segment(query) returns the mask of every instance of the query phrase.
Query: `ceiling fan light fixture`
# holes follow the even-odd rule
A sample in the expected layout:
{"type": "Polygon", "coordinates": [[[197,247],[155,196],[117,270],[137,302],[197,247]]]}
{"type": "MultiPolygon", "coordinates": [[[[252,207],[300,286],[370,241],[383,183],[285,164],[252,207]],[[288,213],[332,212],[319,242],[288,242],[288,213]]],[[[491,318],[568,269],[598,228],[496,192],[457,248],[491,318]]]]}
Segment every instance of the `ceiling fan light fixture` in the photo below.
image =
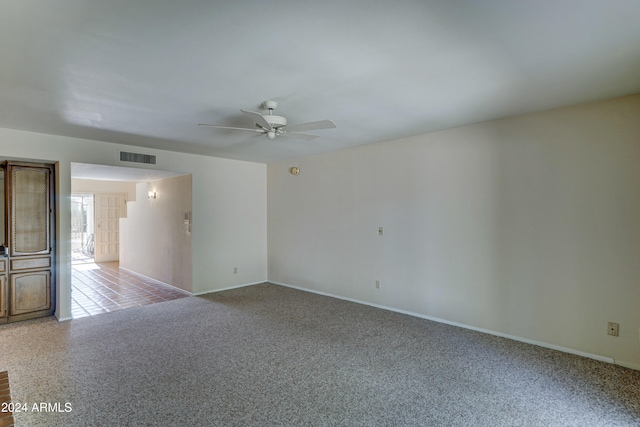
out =
{"type": "Polygon", "coordinates": [[[276,135],[276,132],[273,130],[267,132],[267,135],[269,139],[274,139],[276,135]]]}

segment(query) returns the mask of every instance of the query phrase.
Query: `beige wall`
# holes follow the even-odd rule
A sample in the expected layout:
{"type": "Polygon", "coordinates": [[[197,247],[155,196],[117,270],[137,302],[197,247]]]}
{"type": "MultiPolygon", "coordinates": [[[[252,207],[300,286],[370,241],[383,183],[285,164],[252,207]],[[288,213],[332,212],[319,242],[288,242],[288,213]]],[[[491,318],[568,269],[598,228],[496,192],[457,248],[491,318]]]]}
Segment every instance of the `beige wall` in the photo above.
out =
{"type": "Polygon", "coordinates": [[[290,161],[268,164],[268,251],[270,280],[399,310],[606,359],[611,358],[621,364],[640,368],[640,96],[635,96],[484,123],[290,161]],[[608,320],[620,323],[620,336],[616,338],[606,334],[608,320]],[[292,165],[300,167],[300,175],[294,176],[287,172],[292,165]],[[377,235],[379,226],[384,227],[384,236],[377,235]],[[381,280],[381,289],[375,289],[375,280],[381,280]]]}
{"type": "Polygon", "coordinates": [[[0,128],[0,157],[56,163],[56,184],[58,191],[56,206],[58,267],[56,273],[58,284],[56,291],[56,316],[60,319],[70,319],[70,215],[70,201],[71,187],[70,166],[72,162],[153,169],[192,174],[193,195],[193,215],[192,252],[193,272],[192,289],[194,293],[202,293],[265,281],[267,276],[266,185],[266,165],[262,164],[163,151],[102,142],[0,128]],[[141,165],[119,161],[119,150],[156,154],[157,165],[141,165]],[[238,274],[233,273],[233,267],[238,267],[238,274]]]}
{"type": "Polygon", "coordinates": [[[191,234],[184,223],[184,214],[192,211],[192,176],[188,175],[159,180],[148,183],[137,183],[137,202],[127,203],[127,218],[120,219],[120,266],[187,291],[192,293],[192,265],[191,234]],[[148,199],[148,191],[155,191],[157,195],[156,199],[148,199]]]}

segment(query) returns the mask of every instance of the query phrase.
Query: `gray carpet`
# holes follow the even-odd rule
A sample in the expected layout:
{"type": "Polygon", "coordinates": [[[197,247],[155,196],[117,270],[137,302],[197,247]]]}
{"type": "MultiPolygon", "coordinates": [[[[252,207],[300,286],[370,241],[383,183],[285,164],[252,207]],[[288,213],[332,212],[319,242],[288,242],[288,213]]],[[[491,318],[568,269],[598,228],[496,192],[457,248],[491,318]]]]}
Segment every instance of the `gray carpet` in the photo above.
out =
{"type": "Polygon", "coordinates": [[[201,297],[193,297],[60,323],[50,319],[0,326],[0,371],[9,371],[14,402],[59,404],[60,412],[26,412],[14,414],[16,426],[215,426],[595,426],[640,426],[640,372],[464,329],[274,285],[263,284],[201,297]]]}

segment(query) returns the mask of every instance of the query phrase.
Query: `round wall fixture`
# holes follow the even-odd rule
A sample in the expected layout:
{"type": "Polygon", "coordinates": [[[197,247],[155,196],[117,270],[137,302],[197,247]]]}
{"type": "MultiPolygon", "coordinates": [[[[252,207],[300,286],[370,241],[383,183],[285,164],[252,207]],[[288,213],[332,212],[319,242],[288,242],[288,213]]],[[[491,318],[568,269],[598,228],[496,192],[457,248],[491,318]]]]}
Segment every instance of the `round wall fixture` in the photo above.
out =
{"type": "Polygon", "coordinates": [[[290,173],[293,175],[298,175],[300,173],[300,169],[297,167],[291,167],[290,169],[290,173]]]}

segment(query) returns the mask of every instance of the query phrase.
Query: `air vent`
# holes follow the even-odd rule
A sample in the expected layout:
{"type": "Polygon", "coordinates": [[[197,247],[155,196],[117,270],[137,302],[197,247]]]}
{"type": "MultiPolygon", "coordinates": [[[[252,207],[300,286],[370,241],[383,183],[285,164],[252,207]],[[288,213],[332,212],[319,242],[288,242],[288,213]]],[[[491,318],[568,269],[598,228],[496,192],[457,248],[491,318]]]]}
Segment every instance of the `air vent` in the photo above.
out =
{"type": "Polygon", "coordinates": [[[156,155],[139,154],[141,153],[124,152],[120,151],[120,161],[140,163],[149,164],[156,164],[156,155]]]}

